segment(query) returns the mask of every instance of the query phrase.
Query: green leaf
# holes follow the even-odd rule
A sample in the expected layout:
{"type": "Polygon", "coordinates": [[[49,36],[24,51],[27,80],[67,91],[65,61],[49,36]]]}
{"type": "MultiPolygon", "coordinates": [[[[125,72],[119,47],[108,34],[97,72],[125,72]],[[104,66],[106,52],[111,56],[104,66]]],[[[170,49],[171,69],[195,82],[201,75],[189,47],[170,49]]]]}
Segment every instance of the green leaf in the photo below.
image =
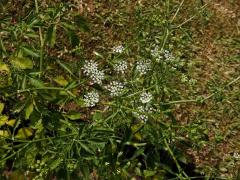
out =
{"type": "Polygon", "coordinates": [[[20,70],[28,69],[32,69],[33,67],[33,63],[29,58],[23,57],[12,57],[10,60],[10,61],[14,68],[15,67],[17,69],[22,69],[20,70]]]}
{"type": "Polygon", "coordinates": [[[46,40],[50,46],[51,47],[53,47],[55,45],[56,39],[56,28],[57,30],[56,25],[55,26],[54,24],[50,26],[47,31],[46,40]]]}
{"type": "Polygon", "coordinates": [[[0,116],[0,126],[1,126],[5,125],[9,117],[5,115],[1,115],[3,116],[0,116]]]}
{"type": "Polygon", "coordinates": [[[10,72],[10,70],[8,66],[6,66],[8,65],[0,61],[0,72],[3,73],[9,74],[10,72]]]}
{"type": "Polygon", "coordinates": [[[6,55],[6,51],[5,47],[1,38],[0,39],[0,53],[1,51],[5,54],[3,55],[6,55]]]}
{"type": "Polygon", "coordinates": [[[87,146],[79,141],[80,142],[78,142],[83,149],[87,152],[91,154],[94,154],[94,152],[87,146]]]}
{"type": "Polygon", "coordinates": [[[30,83],[35,87],[39,88],[40,87],[44,87],[45,86],[43,82],[39,80],[32,78],[30,78],[30,83]]]}
{"type": "Polygon", "coordinates": [[[75,77],[76,77],[68,65],[58,60],[57,59],[57,63],[65,70],[70,74],[75,77]]]}
{"type": "Polygon", "coordinates": [[[39,56],[39,54],[30,48],[28,47],[22,47],[23,52],[27,55],[31,55],[30,56],[38,58],[39,56]]]}
{"type": "Polygon", "coordinates": [[[28,120],[34,109],[34,106],[32,102],[27,106],[29,107],[26,107],[25,112],[25,119],[28,120]]]}
{"type": "Polygon", "coordinates": [[[67,22],[61,22],[61,26],[67,31],[68,30],[73,30],[74,31],[76,29],[75,26],[67,22]]]}
{"type": "Polygon", "coordinates": [[[6,130],[0,130],[0,137],[9,137],[9,132],[6,130]]]}
{"type": "Polygon", "coordinates": [[[81,118],[81,113],[75,112],[73,112],[65,116],[66,117],[70,119],[71,120],[77,120],[81,118]]]}
{"type": "Polygon", "coordinates": [[[148,170],[144,170],[144,176],[146,177],[150,177],[155,175],[156,173],[156,171],[148,170]]]}
{"type": "Polygon", "coordinates": [[[78,46],[80,42],[80,40],[78,36],[75,31],[67,30],[67,34],[69,38],[71,45],[74,47],[78,46]]]}
{"type": "Polygon", "coordinates": [[[16,120],[15,119],[11,119],[9,120],[5,123],[9,126],[14,127],[14,126],[16,122],[16,120]]]}
{"type": "Polygon", "coordinates": [[[22,139],[26,139],[31,136],[33,135],[33,129],[28,127],[24,127],[24,128],[19,129],[15,137],[15,138],[22,139]]]}
{"type": "Polygon", "coordinates": [[[55,170],[56,168],[60,166],[60,165],[63,161],[63,159],[62,158],[58,158],[54,160],[50,163],[50,168],[51,170],[55,170]]]}
{"type": "Polygon", "coordinates": [[[0,114],[2,114],[4,107],[5,106],[4,103],[0,103],[0,114]]]}
{"type": "Polygon", "coordinates": [[[88,25],[87,21],[84,17],[80,15],[76,15],[74,18],[74,21],[77,26],[81,29],[85,31],[89,31],[90,29],[88,25]]]}
{"type": "Polygon", "coordinates": [[[0,4],[2,5],[6,5],[7,4],[9,0],[0,0],[0,4]]]}
{"type": "Polygon", "coordinates": [[[62,76],[58,76],[53,79],[58,85],[62,86],[66,86],[68,83],[68,81],[62,76]]]}

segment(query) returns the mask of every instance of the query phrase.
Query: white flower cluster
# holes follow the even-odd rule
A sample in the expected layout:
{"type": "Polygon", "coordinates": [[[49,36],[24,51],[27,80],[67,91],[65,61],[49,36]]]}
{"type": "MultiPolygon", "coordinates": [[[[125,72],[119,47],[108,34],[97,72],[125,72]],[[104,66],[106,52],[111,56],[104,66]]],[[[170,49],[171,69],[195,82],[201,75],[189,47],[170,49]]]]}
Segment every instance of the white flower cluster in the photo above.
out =
{"type": "Polygon", "coordinates": [[[98,64],[92,60],[91,60],[87,62],[86,62],[83,67],[84,68],[82,68],[85,75],[89,76],[94,72],[98,71],[98,64]]]}
{"type": "Polygon", "coordinates": [[[109,92],[110,90],[110,95],[114,97],[119,96],[121,93],[122,95],[123,89],[124,91],[124,87],[123,83],[117,81],[113,81],[108,85],[107,84],[106,88],[109,92]]]}
{"type": "Polygon", "coordinates": [[[83,68],[82,68],[85,75],[89,76],[92,81],[94,82],[92,83],[102,84],[102,82],[104,78],[104,72],[100,70],[98,70],[98,64],[95,62],[91,60],[90,61],[84,64],[83,68]]]}
{"type": "Polygon", "coordinates": [[[140,120],[144,121],[144,122],[148,121],[148,117],[149,118],[147,114],[152,113],[153,113],[154,109],[152,107],[144,106],[146,107],[142,106],[140,106],[136,109],[140,112],[134,112],[134,115],[140,120]]]}
{"type": "Polygon", "coordinates": [[[125,48],[121,45],[117,46],[116,46],[112,48],[113,53],[122,53],[123,52],[125,48]]]}
{"type": "Polygon", "coordinates": [[[240,160],[240,154],[236,152],[234,152],[233,156],[236,160],[240,160]]]}
{"type": "Polygon", "coordinates": [[[159,46],[155,46],[155,47],[152,51],[151,49],[151,54],[155,59],[157,62],[160,62],[162,59],[163,58],[161,54],[161,50],[160,50],[159,46]]]}
{"type": "Polygon", "coordinates": [[[96,71],[91,74],[90,77],[92,79],[93,83],[100,84],[101,86],[103,79],[104,81],[104,76],[105,78],[104,73],[105,72],[98,70],[100,71],[96,71]]]}
{"type": "Polygon", "coordinates": [[[151,50],[151,54],[155,59],[158,63],[159,62],[163,59],[168,60],[166,61],[170,61],[174,59],[173,55],[171,54],[169,50],[160,50],[159,46],[155,46],[155,48],[151,50]]]}
{"type": "Polygon", "coordinates": [[[171,54],[169,50],[165,50],[163,51],[163,55],[165,59],[165,60],[170,61],[174,59],[173,54],[172,56],[172,52],[171,54]]]}
{"type": "Polygon", "coordinates": [[[143,92],[140,96],[140,101],[144,104],[149,103],[153,98],[152,94],[147,92],[143,92]]]}
{"type": "Polygon", "coordinates": [[[145,74],[149,71],[151,70],[151,61],[149,60],[140,60],[142,61],[138,61],[136,64],[136,70],[141,74],[139,75],[144,75],[145,74]]]}
{"type": "Polygon", "coordinates": [[[89,93],[85,94],[83,99],[86,107],[94,107],[99,101],[99,94],[97,92],[93,91],[91,92],[87,92],[89,93]]]}
{"type": "Polygon", "coordinates": [[[121,61],[117,63],[116,63],[114,67],[114,69],[117,73],[121,73],[124,74],[128,68],[128,63],[125,61],[121,61]]]}

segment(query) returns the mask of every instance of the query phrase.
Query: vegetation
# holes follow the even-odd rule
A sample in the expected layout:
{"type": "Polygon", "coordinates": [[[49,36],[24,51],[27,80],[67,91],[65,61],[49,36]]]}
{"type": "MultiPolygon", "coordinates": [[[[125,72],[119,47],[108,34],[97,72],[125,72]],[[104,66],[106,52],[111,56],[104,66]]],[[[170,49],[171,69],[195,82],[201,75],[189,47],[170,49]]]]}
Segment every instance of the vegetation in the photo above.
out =
{"type": "Polygon", "coordinates": [[[237,0],[224,1],[220,3],[189,0],[182,1],[172,0],[114,0],[76,1],[0,0],[0,149],[0,165],[1,179],[50,179],[196,179],[240,179],[240,147],[239,142],[240,96],[239,83],[240,79],[239,30],[238,9],[240,5],[237,0]]]}

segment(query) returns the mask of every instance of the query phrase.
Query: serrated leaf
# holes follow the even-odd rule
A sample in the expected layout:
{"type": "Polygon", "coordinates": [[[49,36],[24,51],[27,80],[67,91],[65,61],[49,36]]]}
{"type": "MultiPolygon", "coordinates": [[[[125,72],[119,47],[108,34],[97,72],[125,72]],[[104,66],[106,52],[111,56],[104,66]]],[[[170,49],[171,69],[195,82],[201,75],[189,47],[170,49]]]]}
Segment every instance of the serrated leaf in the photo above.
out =
{"type": "Polygon", "coordinates": [[[11,119],[9,120],[5,123],[9,126],[14,127],[14,126],[16,122],[16,120],[15,119],[11,119]]]}
{"type": "Polygon", "coordinates": [[[28,69],[32,69],[33,67],[33,63],[29,58],[23,57],[14,57],[10,59],[10,61],[14,68],[15,67],[17,69],[23,69],[21,70],[28,69]]]}
{"type": "Polygon", "coordinates": [[[85,31],[89,31],[90,29],[88,25],[87,21],[84,17],[80,15],[76,15],[74,18],[74,21],[77,26],[81,29],[85,31]]]}
{"type": "Polygon", "coordinates": [[[0,103],[0,114],[2,114],[4,107],[5,106],[4,103],[0,103]]]}
{"type": "Polygon", "coordinates": [[[68,81],[62,76],[58,76],[53,79],[58,85],[62,86],[66,86],[68,83],[68,81]]]}
{"type": "Polygon", "coordinates": [[[2,62],[0,62],[0,72],[3,73],[9,74],[10,73],[10,69],[9,69],[8,65],[2,62]]]}
{"type": "Polygon", "coordinates": [[[156,173],[156,171],[148,170],[144,170],[144,176],[146,177],[150,177],[155,175],[156,173]]]}
{"type": "Polygon", "coordinates": [[[9,117],[5,115],[1,115],[0,118],[0,126],[6,125],[5,124],[7,121],[9,117]]]}
{"type": "Polygon", "coordinates": [[[63,159],[62,158],[58,158],[56,159],[50,163],[50,169],[53,170],[57,168],[57,166],[58,168],[61,163],[62,163],[63,159]]]}
{"type": "Polygon", "coordinates": [[[30,48],[28,47],[22,47],[23,52],[27,55],[34,56],[32,57],[37,57],[38,59],[39,55],[39,54],[30,48]]]}
{"type": "Polygon", "coordinates": [[[56,39],[56,24],[55,26],[54,24],[50,26],[47,31],[46,40],[50,46],[51,47],[53,47],[55,45],[56,39]]]}
{"type": "Polygon", "coordinates": [[[33,135],[33,129],[28,127],[24,127],[24,128],[19,129],[15,137],[15,138],[22,139],[26,139],[31,136],[33,135]]]}
{"type": "Polygon", "coordinates": [[[71,31],[67,30],[67,34],[69,38],[71,45],[74,47],[78,46],[80,42],[80,40],[77,34],[76,33],[76,32],[69,30],[71,31]]]}
{"type": "Polygon", "coordinates": [[[33,111],[34,107],[33,103],[31,103],[27,106],[29,107],[26,107],[25,112],[25,119],[28,120],[33,111]]]}
{"type": "Polygon", "coordinates": [[[65,116],[71,120],[77,120],[81,118],[81,113],[76,112],[72,113],[71,113],[65,116]]]}
{"type": "Polygon", "coordinates": [[[39,80],[32,78],[30,78],[30,81],[33,86],[39,88],[40,87],[44,87],[45,86],[43,82],[39,80]]]}
{"type": "Polygon", "coordinates": [[[62,27],[67,31],[68,30],[75,30],[76,29],[75,26],[69,23],[65,22],[61,22],[62,27]]]}

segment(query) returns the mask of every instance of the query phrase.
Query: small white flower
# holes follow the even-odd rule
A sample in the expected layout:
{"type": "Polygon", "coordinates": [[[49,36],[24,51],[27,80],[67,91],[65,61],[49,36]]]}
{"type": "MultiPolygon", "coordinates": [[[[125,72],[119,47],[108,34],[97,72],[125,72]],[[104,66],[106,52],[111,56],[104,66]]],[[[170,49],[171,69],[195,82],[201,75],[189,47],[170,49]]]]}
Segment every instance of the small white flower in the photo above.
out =
{"type": "Polygon", "coordinates": [[[122,53],[123,52],[125,48],[121,45],[117,46],[116,46],[112,48],[113,53],[122,53]]]}
{"type": "Polygon", "coordinates": [[[98,71],[98,64],[92,60],[90,60],[90,61],[85,63],[82,69],[83,69],[84,74],[88,76],[89,76],[94,72],[98,71]]]}
{"type": "Polygon", "coordinates": [[[110,95],[114,97],[115,96],[120,96],[118,95],[122,94],[123,90],[124,90],[124,86],[121,82],[113,81],[108,85],[106,86],[106,90],[107,88],[109,92],[110,90],[110,95]]]}
{"type": "Polygon", "coordinates": [[[144,104],[145,104],[151,101],[153,98],[152,94],[147,92],[143,92],[140,96],[140,101],[144,104]]]}
{"type": "Polygon", "coordinates": [[[94,107],[99,101],[99,94],[97,92],[93,91],[88,93],[85,95],[84,94],[84,99],[83,99],[86,106],[87,107],[94,107]]]}
{"type": "Polygon", "coordinates": [[[157,62],[160,62],[163,58],[161,54],[161,50],[160,50],[159,46],[155,46],[155,47],[152,51],[151,49],[151,54],[155,59],[157,62]]]}
{"type": "Polygon", "coordinates": [[[234,152],[233,156],[236,160],[240,160],[240,154],[236,152],[234,152]]]}
{"type": "Polygon", "coordinates": [[[169,50],[162,50],[158,47],[160,46],[154,46],[156,47],[152,50],[151,51],[151,55],[155,58],[157,62],[160,62],[160,60],[164,59],[168,61],[170,61],[174,59],[173,55],[171,54],[169,50]]]}
{"type": "Polygon", "coordinates": [[[125,61],[122,61],[118,62],[116,65],[115,63],[114,69],[117,73],[121,73],[124,74],[128,68],[128,63],[125,61]]]}
{"type": "MultiPolygon", "coordinates": [[[[139,120],[141,120],[145,122],[148,120],[148,116],[144,114],[139,113],[141,114],[137,113],[136,114],[139,120]]],[[[145,107],[141,106],[137,108],[138,111],[143,112],[144,112],[144,108],[145,107]]]]}
{"type": "Polygon", "coordinates": [[[151,55],[154,57],[158,57],[161,52],[159,46],[155,46],[154,49],[151,50],[151,55]]]}
{"type": "Polygon", "coordinates": [[[146,107],[142,106],[140,106],[137,108],[138,112],[134,112],[133,114],[140,120],[144,121],[144,122],[148,121],[148,115],[145,113],[151,113],[155,110],[151,107],[145,106],[146,107]]]}
{"type": "Polygon", "coordinates": [[[100,84],[101,85],[103,80],[105,76],[104,77],[104,72],[99,70],[95,71],[93,71],[90,76],[90,77],[93,82],[93,83],[100,84]]]}
{"type": "Polygon", "coordinates": [[[85,64],[82,69],[83,69],[84,74],[90,77],[93,83],[96,83],[101,85],[104,78],[104,72],[99,70],[98,69],[98,64],[95,62],[91,60],[85,64]]]}
{"type": "Polygon", "coordinates": [[[151,61],[150,60],[146,60],[144,61],[143,59],[142,61],[138,61],[136,66],[136,70],[141,74],[139,75],[144,75],[145,74],[149,71],[151,70],[151,61]]]}
{"type": "Polygon", "coordinates": [[[173,55],[171,54],[169,50],[164,50],[163,53],[164,58],[168,61],[170,61],[174,59],[173,55]]]}
{"type": "Polygon", "coordinates": [[[182,74],[181,77],[181,82],[184,83],[188,82],[189,81],[188,77],[184,74],[182,74]]]}

